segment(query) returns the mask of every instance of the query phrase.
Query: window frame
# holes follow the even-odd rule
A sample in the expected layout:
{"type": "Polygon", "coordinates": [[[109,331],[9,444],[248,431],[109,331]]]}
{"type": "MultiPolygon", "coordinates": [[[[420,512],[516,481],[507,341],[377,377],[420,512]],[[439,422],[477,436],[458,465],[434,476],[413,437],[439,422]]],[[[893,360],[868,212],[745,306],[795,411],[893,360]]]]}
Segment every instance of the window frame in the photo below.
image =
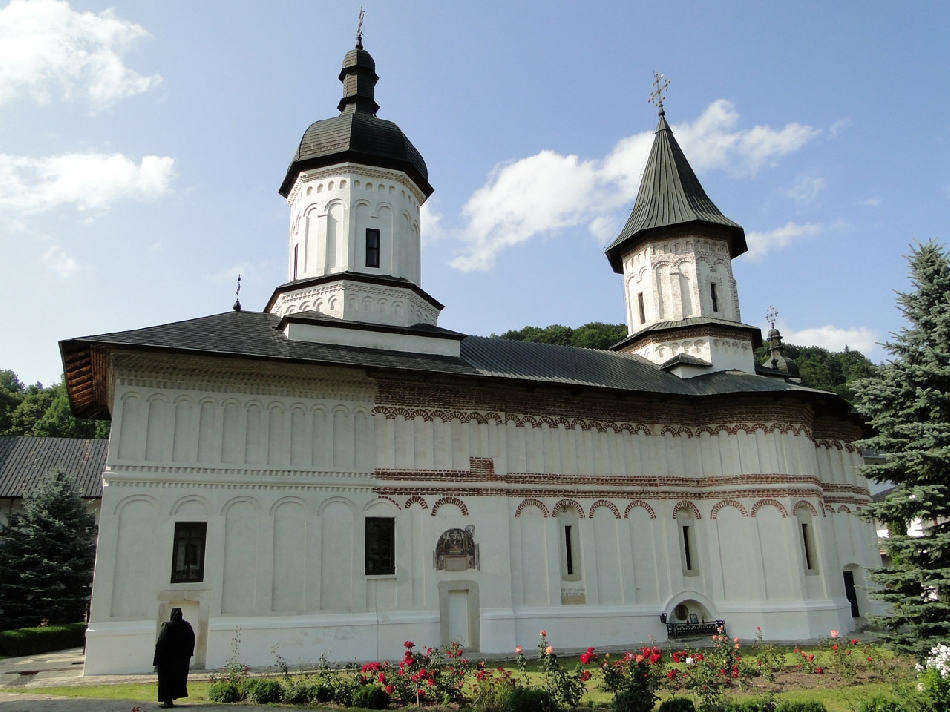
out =
{"type": "Polygon", "coordinates": [[[394,576],[396,572],[396,563],[395,548],[396,538],[394,517],[364,517],[364,576],[394,576]],[[379,532],[385,530],[382,541],[378,541],[379,532]],[[380,552],[381,549],[385,549],[381,556],[380,552]]]}
{"type": "Polygon", "coordinates": [[[638,292],[638,303],[640,322],[641,325],[646,323],[645,303],[644,296],[644,292],[638,292]]]}
{"type": "Polygon", "coordinates": [[[172,566],[170,583],[199,583],[204,582],[206,552],[207,548],[207,522],[176,521],[174,535],[172,551],[172,566]],[[187,546],[197,542],[199,547],[196,564],[188,565],[189,553],[187,546]]]}
{"type": "Polygon", "coordinates": [[[719,312],[719,303],[717,291],[717,286],[716,282],[710,282],[710,294],[711,298],[712,310],[715,314],[719,312]]]}
{"type": "Polygon", "coordinates": [[[365,233],[365,267],[379,268],[381,263],[381,238],[380,229],[372,228],[366,228],[365,233]]]}

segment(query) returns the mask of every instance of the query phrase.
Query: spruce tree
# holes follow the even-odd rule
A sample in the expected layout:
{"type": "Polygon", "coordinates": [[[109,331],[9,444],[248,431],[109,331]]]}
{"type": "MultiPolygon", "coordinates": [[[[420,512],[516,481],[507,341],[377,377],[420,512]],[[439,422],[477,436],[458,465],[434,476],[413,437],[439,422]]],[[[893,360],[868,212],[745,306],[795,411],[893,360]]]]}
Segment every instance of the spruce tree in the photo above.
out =
{"type": "Polygon", "coordinates": [[[865,468],[867,477],[897,485],[883,501],[868,506],[865,516],[888,524],[890,534],[881,544],[891,559],[892,568],[871,571],[871,580],[880,586],[870,594],[890,604],[890,614],[878,620],[885,630],[885,640],[899,651],[923,659],[935,644],[950,641],[950,260],[945,250],[931,241],[913,248],[908,259],[914,290],[898,295],[898,304],[908,323],[885,348],[890,358],[875,377],[856,382],[856,406],[867,416],[876,434],[861,444],[877,449],[884,457],[883,463],[865,468]],[[908,527],[913,521],[922,523],[924,536],[908,536],[908,527]]]}
{"type": "Polygon", "coordinates": [[[0,628],[36,627],[45,617],[50,624],[79,622],[84,619],[95,558],[95,517],[87,512],[71,478],[61,471],[53,471],[34,492],[24,498],[23,511],[12,516],[9,525],[0,529],[0,628]]]}

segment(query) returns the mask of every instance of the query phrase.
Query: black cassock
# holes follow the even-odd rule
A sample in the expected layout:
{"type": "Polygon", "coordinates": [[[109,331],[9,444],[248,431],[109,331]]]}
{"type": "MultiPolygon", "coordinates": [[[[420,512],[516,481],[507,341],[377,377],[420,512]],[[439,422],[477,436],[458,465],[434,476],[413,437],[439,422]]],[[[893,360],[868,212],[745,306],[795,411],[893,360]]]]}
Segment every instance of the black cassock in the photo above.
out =
{"type": "Polygon", "coordinates": [[[153,665],[157,667],[158,675],[158,702],[165,702],[188,696],[187,687],[187,676],[190,662],[195,646],[195,635],[191,626],[187,621],[180,619],[163,623],[156,644],[153,665]]]}

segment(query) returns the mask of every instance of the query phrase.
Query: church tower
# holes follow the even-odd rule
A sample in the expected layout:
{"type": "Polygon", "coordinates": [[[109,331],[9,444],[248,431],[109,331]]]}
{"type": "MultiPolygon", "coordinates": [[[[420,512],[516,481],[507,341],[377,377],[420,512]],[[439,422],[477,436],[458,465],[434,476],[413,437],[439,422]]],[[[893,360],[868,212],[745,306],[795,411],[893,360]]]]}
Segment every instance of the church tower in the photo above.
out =
{"type": "Polygon", "coordinates": [[[661,98],[658,94],[659,122],[633,210],[619,236],[605,250],[613,271],[623,275],[628,336],[613,349],[636,353],[684,378],[722,370],[755,371],[753,349],[761,344],[760,329],[742,323],[736,285],[730,261],[748,250],[743,227],[724,216],[707,196],[667,124],[661,98]]]}
{"type": "Polygon", "coordinates": [[[314,122],[304,133],[279,190],[290,206],[287,272],[288,282],[276,289],[265,310],[281,316],[304,313],[344,322],[349,326],[359,324],[394,328],[435,327],[442,305],[421,288],[420,242],[420,207],[433,191],[423,157],[395,123],[376,117],[379,107],[373,95],[378,78],[373,57],[362,47],[362,34],[358,34],[356,46],[345,55],[339,78],[343,85],[343,97],[338,104],[339,116],[314,122]]]}

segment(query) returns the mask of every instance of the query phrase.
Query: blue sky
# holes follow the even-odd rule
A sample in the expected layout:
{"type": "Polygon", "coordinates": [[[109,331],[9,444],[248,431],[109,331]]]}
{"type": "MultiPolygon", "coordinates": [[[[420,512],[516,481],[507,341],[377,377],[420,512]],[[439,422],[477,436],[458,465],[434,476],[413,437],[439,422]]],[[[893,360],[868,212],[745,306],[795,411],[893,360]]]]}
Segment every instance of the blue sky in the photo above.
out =
{"type": "MultiPolygon", "coordinates": [[[[439,325],[467,333],[488,334],[529,325],[623,322],[622,283],[603,257],[603,246],[619,232],[632,205],[656,122],[655,108],[647,102],[655,69],[671,80],[666,105],[668,119],[707,192],[724,214],[744,226],[752,249],[734,262],[744,321],[763,327],[768,305],[775,305],[786,340],[838,349],[847,344],[881,360],[877,343],[902,326],[893,291],[909,289],[903,257],[914,240],[947,240],[950,230],[950,93],[948,89],[950,4],[816,3],[382,2],[366,0],[365,45],[377,61],[379,115],[400,125],[426,159],[435,193],[424,208],[423,288],[446,305],[439,325]]],[[[288,209],[277,190],[301,135],[310,123],[336,114],[341,59],[353,43],[359,2],[172,2],[13,2],[0,8],[0,297],[0,368],[14,369],[24,381],[52,383],[61,375],[58,340],[188,319],[230,309],[239,271],[245,309],[262,310],[274,287],[286,281],[288,209]]]]}

